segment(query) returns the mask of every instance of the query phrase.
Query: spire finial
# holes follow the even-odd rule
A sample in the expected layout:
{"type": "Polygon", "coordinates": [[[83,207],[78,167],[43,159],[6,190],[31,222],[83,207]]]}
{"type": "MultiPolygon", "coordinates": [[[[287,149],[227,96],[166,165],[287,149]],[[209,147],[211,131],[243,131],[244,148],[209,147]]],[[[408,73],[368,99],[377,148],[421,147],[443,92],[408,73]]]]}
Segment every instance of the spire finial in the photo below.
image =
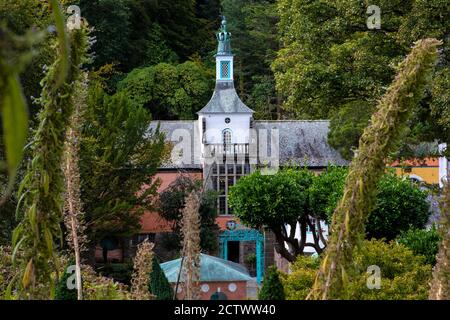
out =
{"type": "Polygon", "coordinates": [[[232,55],[230,41],[231,43],[231,33],[227,31],[227,21],[225,16],[222,16],[221,27],[220,31],[217,35],[218,42],[219,42],[218,46],[218,50],[217,54],[220,55],[232,55]]]}
{"type": "Polygon", "coordinates": [[[225,33],[228,31],[226,31],[227,27],[227,21],[225,16],[222,16],[221,27],[221,31],[225,33]]]}

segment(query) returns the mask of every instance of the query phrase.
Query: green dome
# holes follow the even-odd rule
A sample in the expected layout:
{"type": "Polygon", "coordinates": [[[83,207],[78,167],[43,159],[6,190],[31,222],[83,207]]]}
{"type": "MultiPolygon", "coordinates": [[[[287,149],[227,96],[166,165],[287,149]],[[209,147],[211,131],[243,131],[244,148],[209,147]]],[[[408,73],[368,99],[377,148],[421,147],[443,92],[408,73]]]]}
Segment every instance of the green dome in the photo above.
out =
{"type": "MultiPolygon", "coordinates": [[[[248,281],[252,280],[246,268],[239,264],[216,257],[204,254],[200,254],[200,282],[211,282],[218,281],[222,282],[241,281],[248,281]]],[[[161,264],[161,267],[170,283],[174,283],[177,282],[181,262],[181,258],[170,261],[161,264]]]]}

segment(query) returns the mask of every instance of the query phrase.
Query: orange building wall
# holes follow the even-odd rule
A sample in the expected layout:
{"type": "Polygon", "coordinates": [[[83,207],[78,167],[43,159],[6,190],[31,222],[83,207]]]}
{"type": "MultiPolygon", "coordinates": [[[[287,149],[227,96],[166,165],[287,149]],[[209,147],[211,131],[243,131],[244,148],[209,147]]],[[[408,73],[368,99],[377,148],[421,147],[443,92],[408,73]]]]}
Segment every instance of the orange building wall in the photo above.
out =
{"type": "MultiPolygon", "coordinates": [[[[156,212],[146,211],[143,215],[141,219],[142,228],[140,233],[149,233],[170,232],[172,231],[173,223],[169,222],[164,219],[156,212]]],[[[157,173],[154,179],[159,179],[160,185],[158,189],[158,193],[160,193],[167,189],[170,184],[175,181],[180,174],[180,172],[176,171],[163,171],[157,173]]],[[[186,172],[188,173],[182,173],[194,179],[202,180],[202,172],[186,172]]]]}
{"type": "Polygon", "coordinates": [[[400,176],[417,176],[424,182],[428,184],[439,184],[439,158],[426,158],[424,159],[413,159],[405,160],[401,162],[396,161],[387,166],[390,168],[394,168],[396,174],[400,176]]]}

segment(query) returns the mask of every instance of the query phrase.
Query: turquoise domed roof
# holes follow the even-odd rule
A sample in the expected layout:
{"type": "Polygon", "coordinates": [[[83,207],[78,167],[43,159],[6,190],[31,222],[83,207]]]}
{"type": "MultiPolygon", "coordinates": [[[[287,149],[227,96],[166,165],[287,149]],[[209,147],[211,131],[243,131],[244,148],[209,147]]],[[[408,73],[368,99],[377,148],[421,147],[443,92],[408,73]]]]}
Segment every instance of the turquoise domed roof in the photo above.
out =
{"type": "MultiPolygon", "coordinates": [[[[200,282],[211,282],[218,281],[222,282],[241,281],[248,281],[252,280],[246,268],[239,264],[216,257],[204,254],[200,254],[200,282]]],[[[161,264],[161,267],[165,274],[169,282],[173,283],[177,282],[181,262],[181,258],[170,261],[161,264]]]]}

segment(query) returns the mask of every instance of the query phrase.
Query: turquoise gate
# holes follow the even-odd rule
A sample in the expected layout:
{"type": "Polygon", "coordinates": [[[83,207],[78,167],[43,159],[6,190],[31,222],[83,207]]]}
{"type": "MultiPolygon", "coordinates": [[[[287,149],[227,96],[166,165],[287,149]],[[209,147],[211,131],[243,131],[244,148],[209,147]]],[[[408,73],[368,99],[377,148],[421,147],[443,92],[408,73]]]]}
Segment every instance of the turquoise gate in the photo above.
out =
{"type": "Polygon", "coordinates": [[[243,229],[225,230],[219,235],[220,255],[223,259],[228,260],[228,241],[256,241],[256,273],[257,283],[261,284],[264,273],[264,235],[257,230],[245,228],[247,229],[243,229]]]}

